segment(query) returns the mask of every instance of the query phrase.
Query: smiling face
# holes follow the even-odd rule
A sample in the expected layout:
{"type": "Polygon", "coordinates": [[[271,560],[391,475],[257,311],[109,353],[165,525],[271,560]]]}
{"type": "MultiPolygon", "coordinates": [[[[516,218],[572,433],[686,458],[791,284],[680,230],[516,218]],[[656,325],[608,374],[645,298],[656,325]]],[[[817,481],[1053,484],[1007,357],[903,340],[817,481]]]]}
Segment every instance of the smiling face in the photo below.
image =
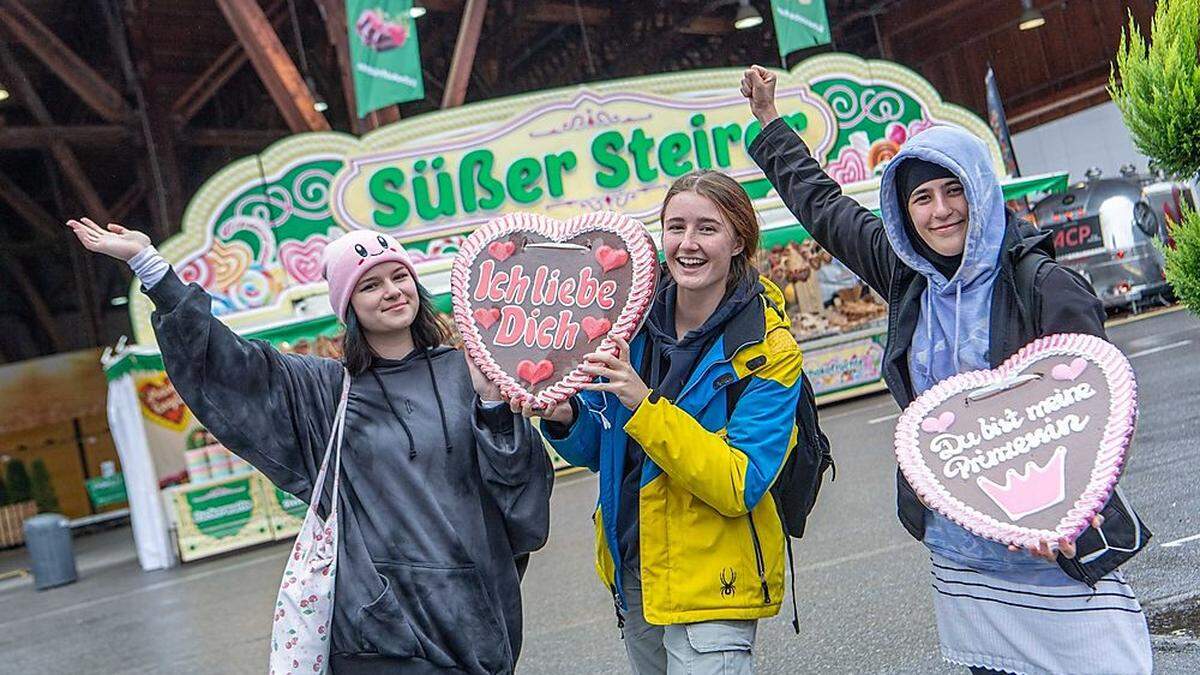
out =
{"type": "MultiPolygon", "coordinates": [[[[410,329],[416,316],[419,305],[419,296],[416,282],[408,268],[402,263],[391,261],[377,264],[367,270],[358,281],[352,292],[350,303],[364,332],[370,335],[410,329]]],[[[371,253],[367,252],[360,264],[369,264],[371,253]]],[[[355,249],[366,248],[359,244],[355,249]]]]}
{"type": "Polygon", "coordinates": [[[964,189],[958,178],[939,178],[922,183],[910,196],[906,206],[914,228],[923,241],[937,253],[947,256],[963,254],[969,219],[969,208],[964,189]]]}
{"type": "Polygon", "coordinates": [[[673,196],[664,209],[662,241],[669,273],[679,286],[690,291],[700,291],[718,288],[725,292],[733,258],[742,252],[744,247],[736,235],[733,228],[713,201],[695,192],[685,191],[673,196]]]}

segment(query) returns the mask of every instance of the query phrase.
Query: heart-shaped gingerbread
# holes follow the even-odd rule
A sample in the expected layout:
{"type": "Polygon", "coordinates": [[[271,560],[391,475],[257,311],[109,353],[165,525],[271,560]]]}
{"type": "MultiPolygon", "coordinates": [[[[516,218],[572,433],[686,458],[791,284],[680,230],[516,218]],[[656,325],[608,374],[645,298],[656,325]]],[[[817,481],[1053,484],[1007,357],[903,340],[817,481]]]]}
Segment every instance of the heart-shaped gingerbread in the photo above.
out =
{"type": "Polygon", "coordinates": [[[591,378],[579,369],[586,355],[595,351],[616,352],[612,336],[632,339],[650,307],[658,279],[658,261],[655,245],[641,222],[614,212],[603,211],[561,221],[534,214],[516,213],[497,218],[479,228],[463,242],[452,266],[451,287],[455,322],[469,355],[484,374],[509,398],[534,398],[542,405],[564,401],[591,378]]]}
{"type": "Polygon", "coordinates": [[[926,505],[977,535],[1003,543],[1026,547],[1045,541],[1053,547],[1061,536],[1074,540],[1106,504],[1120,476],[1135,427],[1137,410],[1136,384],[1130,363],[1116,347],[1098,337],[1076,334],[1056,334],[1031,342],[995,369],[967,372],[945,379],[918,397],[899,418],[895,434],[895,452],[903,474],[926,505]]]}

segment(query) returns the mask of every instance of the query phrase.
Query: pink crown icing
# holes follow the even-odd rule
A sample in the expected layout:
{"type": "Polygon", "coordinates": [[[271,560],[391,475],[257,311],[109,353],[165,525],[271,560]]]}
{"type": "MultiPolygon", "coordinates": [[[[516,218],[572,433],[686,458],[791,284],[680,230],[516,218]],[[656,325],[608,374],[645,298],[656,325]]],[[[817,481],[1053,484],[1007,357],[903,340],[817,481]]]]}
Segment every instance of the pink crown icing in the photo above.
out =
{"type": "Polygon", "coordinates": [[[977,478],[977,485],[1015,522],[1023,517],[1043,510],[1062,501],[1065,495],[1065,458],[1067,450],[1064,446],[1059,446],[1044,467],[1038,467],[1034,461],[1026,462],[1024,472],[1019,474],[1012,467],[1006,471],[1004,485],[999,485],[984,477],[977,478]]]}

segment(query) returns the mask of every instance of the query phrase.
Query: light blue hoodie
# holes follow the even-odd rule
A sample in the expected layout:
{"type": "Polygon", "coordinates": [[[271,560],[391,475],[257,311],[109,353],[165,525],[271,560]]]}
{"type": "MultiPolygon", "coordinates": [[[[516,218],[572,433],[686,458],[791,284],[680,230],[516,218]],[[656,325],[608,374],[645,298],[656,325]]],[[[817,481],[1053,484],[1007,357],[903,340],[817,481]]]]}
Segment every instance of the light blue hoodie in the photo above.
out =
{"type": "MultiPolygon", "coordinates": [[[[957,127],[935,126],[911,138],[885,168],[881,181],[880,204],[885,231],[895,252],[904,263],[925,277],[928,284],[922,295],[920,313],[909,351],[909,373],[917,396],[941,380],[962,372],[987,368],[993,286],[998,274],[1007,225],[1004,197],[986,145],[977,137],[957,127]],[[917,158],[943,166],[953,172],[962,183],[969,208],[969,222],[961,266],[949,280],[915,250],[904,228],[906,205],[900,203],[895,184],[896,169],[907,158],[917,158]]],[[[1061,581],[1063,574],[1056,565],[1022,552],[1008,552],[1007,546],[974,536],[934,511],[927,511],[924,543],[935,553],[974,569],[1015,576],[1026,582],[1061,581]]]]}

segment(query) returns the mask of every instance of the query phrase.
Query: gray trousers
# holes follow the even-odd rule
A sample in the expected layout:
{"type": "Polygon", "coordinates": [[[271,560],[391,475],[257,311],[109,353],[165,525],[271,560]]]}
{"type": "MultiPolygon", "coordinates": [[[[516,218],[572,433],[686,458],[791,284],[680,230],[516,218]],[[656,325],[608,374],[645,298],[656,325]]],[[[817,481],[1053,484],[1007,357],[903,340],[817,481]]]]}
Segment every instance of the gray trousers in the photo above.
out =
{"type": "Polygon", "coordinates": [[[625,594],[629,609],[624,614],[623,638],[633,675],[752,675],[754,671],[752,650],[756,635],[757,620],[716,620],[697,623],[660,626],[647,623],[643,614],[641,588],[634,575],[626,575],[625,594]]]}

